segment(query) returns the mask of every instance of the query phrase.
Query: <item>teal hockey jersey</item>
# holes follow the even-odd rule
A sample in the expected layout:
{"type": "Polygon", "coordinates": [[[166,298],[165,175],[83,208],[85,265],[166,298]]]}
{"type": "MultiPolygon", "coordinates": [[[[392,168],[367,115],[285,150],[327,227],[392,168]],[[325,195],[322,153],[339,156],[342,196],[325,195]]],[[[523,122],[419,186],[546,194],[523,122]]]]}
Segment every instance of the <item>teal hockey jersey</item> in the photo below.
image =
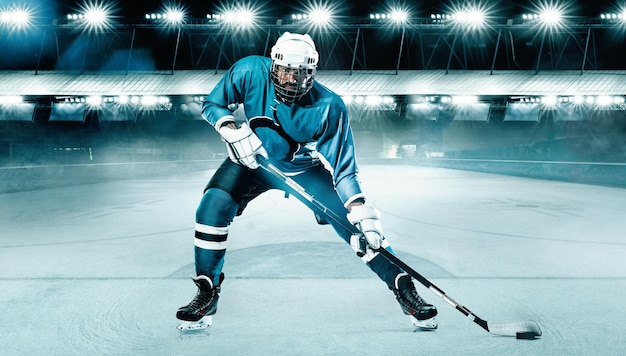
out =
{"type": "Polygon", "coordinates": [[[274,86],[270,78],[271,58],[259,56],[249,56],[239,60],[231,67],[211,92],[205,97],[202,108],[202,117],[213,126],[218,127],[224,122],[233,118],[233,111],[238,105],[242,105],[249,125],[262,141],[271,162],[287,174],[296,174],[316,165],[324,164],[333,176],[336,191],[345,205],[358,198],[364,198],[358,177],[358,168],[356,160],[353,134],[349,123],[348,112],[341,97],[316,81],[310,91],[299,101],[293,104],[285,104],[276,97],[274,86]]]}

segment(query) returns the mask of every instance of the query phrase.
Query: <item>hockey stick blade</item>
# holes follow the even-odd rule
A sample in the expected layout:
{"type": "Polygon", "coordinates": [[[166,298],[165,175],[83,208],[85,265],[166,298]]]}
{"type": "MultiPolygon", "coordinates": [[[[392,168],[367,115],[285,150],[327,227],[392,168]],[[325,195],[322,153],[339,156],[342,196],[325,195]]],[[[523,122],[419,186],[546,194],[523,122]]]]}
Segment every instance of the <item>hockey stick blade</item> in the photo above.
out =
{"type": "MultiPolygon", "coordinates": [[[[423,285],[484,329],[494,335],[515,337],[519,339],[533,339],[542,335],[541,329],[537,323],[533,321],[528,321],[508,323],[491,323],[480,318],[448,296],[439,288],[396,256],[391,252],[383,248],[376,249],[376,251],[417,280],[423,285]]],[[[271,175],[285,184],[292,190],[292,194],[301,201],[310,203],[323,214],[330,219],[341,225],[347,230],[356,234],[361,233],[358,229],[336,213],[328,208],[305,190],[302,186],[286,175],[262,156],[257,156],[257,160],[262,168],[271,175]]]]}
{"type": "Polygon", "coordinates": [[[541,329],[537,323],[533,321],[522,321],[524,322],[502,323],[495,323],[487,322],[488,331],[495,335],[515,337],[518,339],[534,339],[542,335],[541,329]]]}

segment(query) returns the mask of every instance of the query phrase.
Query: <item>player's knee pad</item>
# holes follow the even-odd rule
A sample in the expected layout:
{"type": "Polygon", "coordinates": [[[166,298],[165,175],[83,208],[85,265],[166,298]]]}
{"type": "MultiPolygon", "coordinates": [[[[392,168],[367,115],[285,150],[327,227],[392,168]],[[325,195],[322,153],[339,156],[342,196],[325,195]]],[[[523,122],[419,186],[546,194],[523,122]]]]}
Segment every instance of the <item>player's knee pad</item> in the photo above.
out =
{"type": "Polygon", "coordinates": [[[228,226],[232,221],[238,209],[238,205],[230,195],[230,194],[225,191],[218,188],[209,188],[205,193],[196,211],[196,222],[206,225],[215,226],[228,226]]]}

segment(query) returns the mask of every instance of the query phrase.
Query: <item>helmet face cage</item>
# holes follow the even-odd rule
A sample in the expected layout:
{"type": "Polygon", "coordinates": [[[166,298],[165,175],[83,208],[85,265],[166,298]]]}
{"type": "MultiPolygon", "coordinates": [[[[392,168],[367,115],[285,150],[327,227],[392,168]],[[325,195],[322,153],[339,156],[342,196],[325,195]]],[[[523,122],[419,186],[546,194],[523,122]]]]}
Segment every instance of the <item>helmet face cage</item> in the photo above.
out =
{"type": "Polygon", "coordinates": [[[314,68],[292,67],[280,65],[272,61],[271,78],[274,84],[277,96],[284,102],[290,104],[298,101],[312,88],[316,69],[314,68]]]}
{"type": "Polygon", "coordinates": [[[272,48],[270,56],[272,60],[271,67],[270,76],[275,88],[276,95],[284,102],[290,104],[298,101],[312,89],[319,56],[315,48],[315,44],[309,35],[295,34],[285,32],[277,41],[272,48]]]}

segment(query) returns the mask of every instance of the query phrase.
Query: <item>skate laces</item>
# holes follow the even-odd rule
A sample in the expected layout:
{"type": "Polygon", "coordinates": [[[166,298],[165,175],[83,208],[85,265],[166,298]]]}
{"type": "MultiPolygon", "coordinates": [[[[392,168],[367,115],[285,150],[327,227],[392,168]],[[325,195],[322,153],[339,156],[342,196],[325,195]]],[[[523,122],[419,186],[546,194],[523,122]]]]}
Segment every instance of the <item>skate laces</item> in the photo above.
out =
{"type": "Polygon", "coordinates": [[[187,308],[194,310],[200,310],[208,306],[213,300],[215,296],[219,291],[219,287],[213,287],[209,284],[208,286],[204,286],[200,279],[193,279],[198,288],[198,290],[193,300],[188,304],[187,308]]]}
{"type": "Polygon", "coordinates": [[[200,289],[199,289],[194,298],[187,307],[190,309],[195,310],[200,310],[210,304],[213,296],[212,290],[210,291],[204,291],[200,289]]]}
{"type": "Polygon", "coordinates": [[[426,303],[417,292],[412,282],[412,281],[408,275],[404,275],[399,277],[397,283],[397,287],[393,290],[398,300],[405,309],[410,312],[414,312],[419,309],[426,304],[426,303]]]}
{"type": "Polygon", "coordinates": [[[417,292],[414,288],[409,287],[403,291],[399,291],[402,300],[406,305],[406,306],[412,310],[416,310],[426,303],[417,292]]]}

